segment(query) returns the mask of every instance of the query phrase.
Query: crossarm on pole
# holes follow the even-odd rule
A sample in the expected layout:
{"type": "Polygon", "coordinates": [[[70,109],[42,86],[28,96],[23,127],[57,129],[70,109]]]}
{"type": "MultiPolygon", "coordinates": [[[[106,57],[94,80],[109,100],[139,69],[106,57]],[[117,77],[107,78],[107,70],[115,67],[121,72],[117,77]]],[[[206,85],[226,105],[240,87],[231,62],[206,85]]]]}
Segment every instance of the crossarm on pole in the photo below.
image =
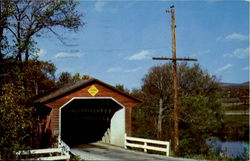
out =
{"type": "Polygon", "coordinates": [[[186,58],[172,58],[158,57],[154,57],[151,59],[156,60],[170,60],[183,61],[198,61],[198,59],[186,58]]]}

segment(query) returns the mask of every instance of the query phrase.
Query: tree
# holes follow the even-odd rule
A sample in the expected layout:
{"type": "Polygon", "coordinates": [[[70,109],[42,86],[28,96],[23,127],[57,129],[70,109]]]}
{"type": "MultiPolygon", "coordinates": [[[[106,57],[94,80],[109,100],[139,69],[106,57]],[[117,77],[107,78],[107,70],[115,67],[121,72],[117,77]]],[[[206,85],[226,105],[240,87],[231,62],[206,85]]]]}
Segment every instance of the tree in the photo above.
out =
{"type": "Polygon", "coordinates": [[[57,83],[57,87],[59,88],[63,86],[64,85],[77,82],[81,80],[86,80],[90,79],[90,76],[86,75],[84,75],[81,77],[80,73],[76,72],[72,77],[71,74],[68,72],[62,72],[59,77],[57,83]]]}
{"type": "Polygon", "coordinates": [[[40,36],[48,32],[55,34],[59,39],[61,34],[57,34],[56,30],[59,27],[73,31],[77,31],[84,24],[81,20],[81,14],[76,11],[76,8],[78,3],[73,0],[40,0],[36,1],[32,0],[0,0],[0,82],[0,151],[0,158],[7,159],[15,159],[13,155],[13,151],[26,148],[32,145],[27,141],[27,137],[32,136],[32,133],[34,126],[38,121],[34,121],[35,117],[33,115],[34,108],[30,107],[29,102],[33,96],[44,93],[49,90],[53,89],[55,86],[55,81],[54,74],[56,69],[53,63],[49,62],[37,61],[35,57],[31,57],[38,52],[37,51],[35,37],[40,36]]]}
{"type": "MultiPolygon", "coordinates": [[[[2,31],[0,31],[0,40],[3,41],[3,36],[8,37],[9,41],[15,43],[12,44],[14,51],[13,55],[17,60],[22,61],[24,60],[27,61],[33,53],[30,51],[36,51],[35,47],[36,43],[34,39],[35,36],[40,36],[46,32],[50,32],[54,34],[60,39],[60,35],[55,31],[56,27],[61,27],[75,31],[84,24],[81,20],[82,14],[78,13],[76,9],[78,3],[73,0],[44,0],[40,1],[28,0],[17,0],[11,1],[11,6],[7,5],[4,1],[2,2],[1,17],[2,18],[1,25],[2,31]]],[[[0,50],[2,51],[2,46],[0,50]]]]}
{"type": "Polygon", "coordinates": [[[23,150],[29,148],[34,147],[38,148],[39,143],[38,142],[40,135],[35,132],[39,131],[39,118],[35,115],[35,108],[32,107],[30,103],[31,103],[33,97],[38,94],[42,94],[50,90],[55,87],[54,74],[56,69],[54,65],[50,62],[46,62],[31,60],[24,62],[20,61],[10,58],[6,58],[1,61],[1,66],[3,70],[1,70],[0,75],[1,82],[0,85],[0,152],[0,158],[6,160],[15,159],[14,151],[19,150],[23,150]],[[27,67],[22,70],[18,67],[25,65],[27,67]]]}
{"type": "Polygon", "coordinates": [[[125,88],[124,85],[120,84],[116,84],[115,87],[116,88],[124,92],[129,93],[129,89],[125,88]]]}
{"type": "Polygon", "coordinates": [[[12,14],[13,16],[13,12],[12,8],[13,4],[14,1],[8,0],[3,0],[5,1],[0,0],[0,60],[2,60],[4,56],[3,52],[8,46],[7,38],[5,34],[4,36],[4,29],[6,29],[8,25],[8,20],[7,22],[8,16],[9,18],[12,14]]]}
{"type": "MultiPolygon", "coordinates": [[[[222,112],[219,100],[220,93],[220,87],[215,77],[212,77],[197,64],[190,66],[184,63],[178,65],[179,82],[180,112],[180,146],[180,155],[203,153],[206,153],[208,149],[205,140],[215,132],[219,128],[222,117],[222,112]]],[[[156,123],[155,125],[157,128],[156,135],[158,139],[165,139],[170,140],[172,136],[173,124],[173,118],[172,114],[173,106],[173,100],[172,75],[171,77],[172,69],[171,64],[167,64],[160,66],[152,67],[143,79],[143,84],[141,88],[141,97],[144,101],[144,103],[138,111],[142,112],[145,110],[144,115],[148,115],[147,119],[149,116],[154,117],[156,123]]]]}
{"type": "Polygon", "coordinates": [[[81,79],[83,80],[87,80],[91,78],[89,77],[91,76],[84,74],[81,79]]]}
{"type": "Polygon", "coordinates": [[[59,77],[57,84],[58,87],[60,87],[71,82],[71,74],[68,72],[62,72],[59,77]]]}
{"type": "Polygon", "coordinates": [[[80,74],[77,72],[72,76],[70,81],[72,82],[76,82],[81,80],[81,78],[80,74]]]}
{"type": "Polygon", "coordinates": [[[28,144],[27,140],[30,135],[29,136],[31,127],[32,128],[33,123],[32,112],[33,110],[30,106],[29,108],[24,106],[25,102],[25,97],[26,97],[22,91],[23,89],[19,87],[12,84],[5,84],[3,88],[2,94],[0,97],[0,133],[0,153],[1,159],[8,160],[12,159],[10,160],[16,159],[15,156],[14,151],[18,150],[22,150],[28,148],[28,144]]]}
{"type": "Polygon", "coordinates": [[[46,62],[31,60],[24,62],[18,61],[14,59],[9,58],[1,60],[1,66],[3,69],[0,74],[1,83],[0,84],[0,151],[0,158],[6,160],[15,159],[14,151],[19,150],[23,150],[29,148],[34,147],[38,148],[39,144],[38,142],[40,135],[35,132],[39,131],[39,119],[35,113],[35,108],[32,107],[30,103],[31,103],[33,97],[38,94],[42,94],[50,90],[55,87],[54,73],[56,69],[54,65],[50,62],[46,62]],[[26,67],[23,71],[18,67],[23,66],[24,63],[26,67]]]}
{"type": "MultiPolygon", "coordinates": [[[[0,88],[5,84],[10,84],[10,83],[17,86],[21,86],[25,89],[24,91],[27,95],[28,96],[32,97],[32,96],[44,93],[54,88],[55,88],[55,78],[54,73],[55,75],[56,68],[54,64],[50,62],[31,60],[24,62],[18,61],[14,59],[8,58],[10,59],[6,59],[2,60],[0,64],[3,70],[1,71],[0,72],[0,81],[4,83],[0,84],[0,88]],[[25,66],[25,68],[20,70],[20,66],[25,66]]],[[[26,98],[29,99],[28,97],[26,98]]]]}
{"type": "Polygon", "coordinates": [[[25,89],[30,91],[28,92],[32,94],[33,95],[37,95],[42,94],[56,87],[55,84],[55,74],[56,68],[54,64],[50,62],[40,61],[30,60],[26,62],[25,61],[25,66],[26,66],[24,70],[24,78],[29,78],[29,79],[25,81],[25,89]]]}
{"type": "Polygon", "coordinates": [[[220,126],[222,122],[223,116],[223,109],[220,102],[221,94],[222,89],[221,88],[218,81],[215,76],[210,76],[207,72],[202,70],[198,64],[197,64],[192,67],[186,66],[180,67],[180,74],[179,78],[180,86],[180,95],[181,99],[180,101],[181,107],[180,118],[181,116],[180,124],[181,128],[180,133],[181,138],[180,145],[181,152],[180,155],[185,155],[201,153],[208,153],[208,148],[205,141],[211,136],[216,133],[220,126]],[[198,148],[189,148],[194,146],[198,148]]]}
{"type": "Polygon", "coordinates": [[[168,102],[172,102],[172,80],[171,75],[172,69],[170,65],[171,64],[169,64],[162,66],[158,66],[151,68],[148,74],[147,73],[143,79],[142,93],[143,91],[145,103],[148,108],[154,108],[152,109],[158,108],[157,125],[157,137],[158,139],[162,139],[162,122],[165,116],[167,115],[164,113],[169,113],[173,105],[168,102]]]}

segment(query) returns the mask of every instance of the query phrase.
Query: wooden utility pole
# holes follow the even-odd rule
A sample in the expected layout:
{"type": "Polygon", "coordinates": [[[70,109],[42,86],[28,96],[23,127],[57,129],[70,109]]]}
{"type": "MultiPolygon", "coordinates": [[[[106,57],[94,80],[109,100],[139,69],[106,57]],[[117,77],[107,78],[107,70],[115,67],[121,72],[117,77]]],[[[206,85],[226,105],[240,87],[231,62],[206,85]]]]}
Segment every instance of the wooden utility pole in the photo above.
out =
{"type": "Polygon", "coordinates": [[[177,65],[177,61],[197,61],[197,59],[183,58],[177,58],[176,55],[176,43],[175,30],[176,26],[175,23],[175,19],[174,6],[170,6],[171,9],[166,11],[167,13],[171,13],[171,20],[172,38],[172,58],[156,57],[152,58],[155,60],[172,60],[173,79],[173,86],[174,98],[174,108],[173,112],[174,122],[174,143],[173,141],[174,147],[174,152],[177,153],[178,153],[179,149],[179,116],[178,97],[178,84],[177,65]]]}

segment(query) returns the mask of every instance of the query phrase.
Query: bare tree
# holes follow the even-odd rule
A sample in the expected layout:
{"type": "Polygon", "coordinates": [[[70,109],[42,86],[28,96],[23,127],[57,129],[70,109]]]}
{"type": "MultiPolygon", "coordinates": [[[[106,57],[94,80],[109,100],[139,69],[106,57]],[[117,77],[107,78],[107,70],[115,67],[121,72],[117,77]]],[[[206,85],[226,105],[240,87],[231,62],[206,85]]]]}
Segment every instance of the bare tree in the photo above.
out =
{"type": "Polygon", "coordinates": [[[158,139],[162,139],[162,123],[165,116],[166,116],[165,113],[170,111],[172,105],[168,102],[171,102],[172,90],[172,80],[171,73],[172,69],[170,64],[167,64],[163,66],[159,66],[151,68],[148,74],[144,77],[142,90],[145,95],[145,104],[152,107],[157,108],[158,108],[157,127],[157,137],[158,139]]]}
{"type": "MultiPolygon", "coordinates": [[[[46,32],[44,31],[54,33],[59,39],[61,35],[56,32],[56,27],[62,27],[71,30],[77,31],[77,29],[84,24],[81,20],[82,15],[76,11],[77,2],[73,0],[13,0],[11,8],[5,5],[1,6],[4,7],[2,11],[6,10],[6,7],[8,7],[12,14],[5,15],[5,21],[1,22],[3,26],[3,31],[5,28],[9,40],[13,40],[14,44],[13,43],[15,53],[14,57],[20,61],[27,61],[31,55],[31,51],[35,46],[36,43],[34,39],[35,36],[42,36],[40,35],[46,32]],[[7,22],[8,26],[3,24],[7,22]]],[[[0,13],[5,13],[4,11],[0,13]]]]}

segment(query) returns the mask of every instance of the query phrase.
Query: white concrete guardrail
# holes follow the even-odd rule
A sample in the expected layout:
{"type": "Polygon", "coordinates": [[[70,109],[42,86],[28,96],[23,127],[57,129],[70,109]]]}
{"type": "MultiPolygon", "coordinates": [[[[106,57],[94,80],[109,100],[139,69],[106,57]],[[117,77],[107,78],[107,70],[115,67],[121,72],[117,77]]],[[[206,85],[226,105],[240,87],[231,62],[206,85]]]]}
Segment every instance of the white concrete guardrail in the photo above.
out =
{"type": "Polygon", "coordinates": [[[16,155],[19,156],[26,155],[30,155],[45,154],[50,155],[54,153],[60,153],[56,156],[41,157],[35,158],[31,158],[27,160],[68,160],[70,159],[70,155],[69,154],[70,148],[61,140],[59,140],[59,143],[58,148],[39,149],[31,150],[24,150],[16,152],[16,155]]]}
{"type": "Polygon", "coordinates": [[[125,141],[124,145],[126,150],[128,146],[129,147],[132,147],[144,149],[144,152],[147,152],[147,150],[150,150],[164,152],[166,153],[166,156],[169,156],[170,146],[170,142],[166,141],[162,141],[149,139],[139,138],[133,137],[129,137],[125,134],[125,141]],[[163,145],[164,147],[159,147],[160,144],[162,146],[163,145]],[[157,144],[158,146],[156,146],[157,144]]]}

